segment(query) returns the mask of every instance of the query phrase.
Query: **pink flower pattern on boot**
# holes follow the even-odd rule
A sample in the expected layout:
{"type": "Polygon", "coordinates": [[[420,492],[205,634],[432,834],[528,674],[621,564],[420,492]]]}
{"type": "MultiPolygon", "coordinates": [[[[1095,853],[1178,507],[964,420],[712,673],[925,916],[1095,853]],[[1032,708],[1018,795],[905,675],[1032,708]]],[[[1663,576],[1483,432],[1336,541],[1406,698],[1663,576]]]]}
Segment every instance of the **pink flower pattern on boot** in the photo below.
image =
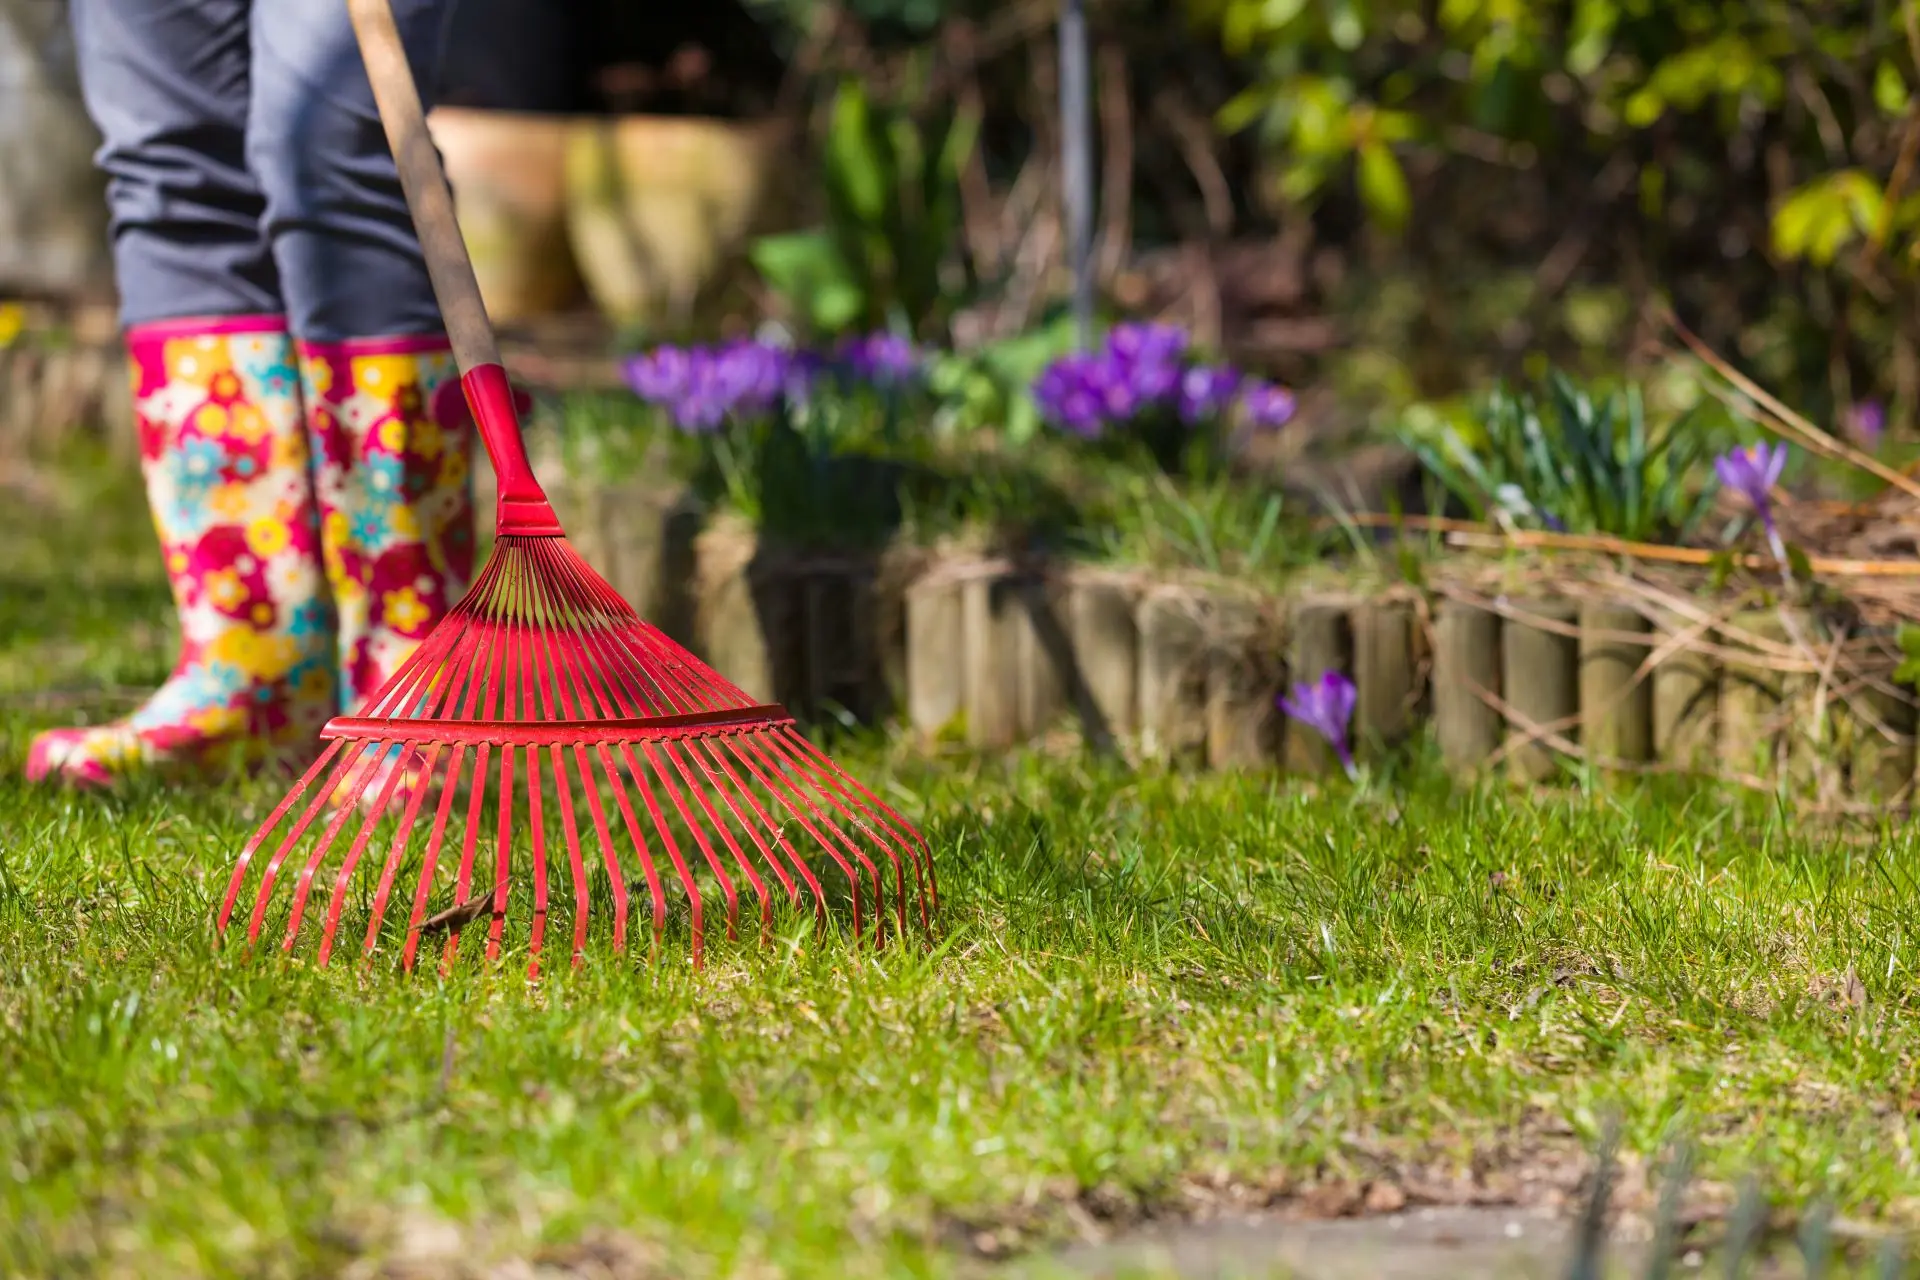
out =
{"type": "Polygon", "coordinates": [[[127,771],[165,766],[234,767],[312,749],[317,730],[334,708],[333,632],[320,570],[319,535],[292,344],[278,316],[165,322],[133,328],[127,335],[145,485],[178,616],[182,646],[174,671],[156,694],[125,720],[98,727],[54,730],[40,735],[29,750],[28,776],[100,785],[127,771]]]}
{"type": "Polygon", "coordinates": [[[444,337],[300,344],[300,361],[315,456],[324,563],[337,609],[342,705],[350,713],[363,709],[464,592],[474,568],[475,536],[471,492],[471,421],[458,397],[457,370],[444,337]]]}

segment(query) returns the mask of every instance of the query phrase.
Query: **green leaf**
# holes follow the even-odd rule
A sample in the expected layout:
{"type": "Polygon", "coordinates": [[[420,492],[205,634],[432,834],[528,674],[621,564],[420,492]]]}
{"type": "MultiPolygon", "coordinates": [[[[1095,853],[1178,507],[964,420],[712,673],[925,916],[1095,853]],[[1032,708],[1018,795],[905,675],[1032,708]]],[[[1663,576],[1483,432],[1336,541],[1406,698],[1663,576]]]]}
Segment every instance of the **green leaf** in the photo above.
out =
{"type": "Polygon", "coordinates": [[[821,333],[840,332],[859,320],[865,308],[866,292],[852,268],[848,265],[833,237],[824,231],[805,231],[764,237],[751,244],[749,258],[767,285],[806,323],[821,333]]]}
{"type": "Polygon", "coordinates": [[[879,223],[885,215],[893,185],[883,147],[883,134],[875,127],[866,91],[856,80],[843,81],[835,95],[826,145],[828,182],[832,192],[856,219],[870,225],[879,223]]]}
{"type": "Polygon", "coordinates": [[[1016,446],[1027,444],[1039,435],[1042,421],[1037,403],[1028,395],[1023,393],[1012,398],[1007,407],[1007,420],[1005,426],[1005,435],[1009,444],[1016,446]]]}
{"type": "Polygon", "coordinates": [[[1327,26],[1329,37],[1336,48],[1349,53],[1359,48],[1365,37],[1365,23],[1355,0],[1328,0],[1327,26]]]}
{"type": "Polygon", "coordinates": [[[1886,210],[1884,195],[1877,183],[1862,170],[1852,169],[1828,174],[1797,189],[1782,204],[1772,219],[1773,250],[1787,261],[1804,258],[1820,266],[1830,265],[1842,249],[1855,239],[1875,232],[1886,210]]]}
{"type": "Polygon", "coordinates": [[[1873,88],[1875,102],[1881,111],[1890,116],[1899,116],[1907,111],[1909,104],[1909,91],[1897,66],[1891,60],[1882,60],[1877,68],[1873,88]]]}
{"type": "Polygon", "coordinates": [[[1386,229],[1396,232],[1404,228],[1410,215],[1411,197],[1403,169],[1390,148],[1383,143],[1370,141],[1359,148],[1357,177],[1361,198],[1374,218],[1386,229]]]}
{"type": "Polygon", "coordinates": [[[1577,77],[1585,77],[1598,70],[1610,49],[1614,30],[1620,16],[1620,10],[1616,0],[1577,0],[1565,61],[1568,71],[1577,77]]]}
{"type": "Polygon", "coordinates": [[[1245,89],[1238,93],[1219,109],[1215,117],[1216,125],[1223,134],[1237,134],[1251,126],[1271,109],[1274,93],[1269,87],[1256,85],[1245,89]]]}
{"type": "Polygon", "coordinates": [[[1420,119],[1411,112],[1395,110],[1376,109],[1372,114],[1369,129],[1369,136],[1383,143],[1408,142],[1419,136],[1420,119]]]}
{"type": "Polygon", "coordinates": [[[1299,17],[1307,9],[1307,0],[1260,0],[1259,6],[1260,22],[1270,31],[1278,30],[1299,17]]]}

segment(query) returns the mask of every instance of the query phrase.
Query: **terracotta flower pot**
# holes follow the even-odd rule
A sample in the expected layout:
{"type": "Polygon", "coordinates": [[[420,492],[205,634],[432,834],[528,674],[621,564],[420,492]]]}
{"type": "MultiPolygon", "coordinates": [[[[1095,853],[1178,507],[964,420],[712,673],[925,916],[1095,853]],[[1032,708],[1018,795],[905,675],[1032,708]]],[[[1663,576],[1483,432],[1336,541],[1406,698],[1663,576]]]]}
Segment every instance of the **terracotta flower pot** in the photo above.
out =
{"type": "Polygon", "coordinates": [[[490,316],[496,324],[511,324],[562,311],[580,295],[580,280],[567,233],[565,155],[571,121],[565,117],[446,107],[434,110],[428,124],[445,162],[462,230],[490,316]]]}
{"type": "Polygon", "coordinates": [[[723,120],[688,117],[628,116],[574,120],[566,155],[567,216],[574,254],[593,299],[608,318],[625,327],[683,322],[743,265],[747,240],[778,223],[777,194],[792,151],[793,132],[784,122],[723,120]]]}

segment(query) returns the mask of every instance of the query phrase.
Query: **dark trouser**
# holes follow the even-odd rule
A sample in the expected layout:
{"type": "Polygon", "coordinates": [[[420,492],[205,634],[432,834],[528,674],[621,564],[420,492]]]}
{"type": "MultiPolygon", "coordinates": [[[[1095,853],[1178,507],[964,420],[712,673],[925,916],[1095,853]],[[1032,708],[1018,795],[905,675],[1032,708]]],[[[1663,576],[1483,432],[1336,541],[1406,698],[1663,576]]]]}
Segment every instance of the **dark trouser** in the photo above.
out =
{"type": "MultiPolygon", "coordinates": [[[[106,174],[122,323],[130,325],[182,317],[285,313],[294,336],[313,342],[437,332],[442,325],[349,23],[345,0],[71,0],[84,100],[105,140],[96,159],[106,174]]],[[[431,106],[452,0],[393,0],[398,23],[426,103],[431,106]]]]}

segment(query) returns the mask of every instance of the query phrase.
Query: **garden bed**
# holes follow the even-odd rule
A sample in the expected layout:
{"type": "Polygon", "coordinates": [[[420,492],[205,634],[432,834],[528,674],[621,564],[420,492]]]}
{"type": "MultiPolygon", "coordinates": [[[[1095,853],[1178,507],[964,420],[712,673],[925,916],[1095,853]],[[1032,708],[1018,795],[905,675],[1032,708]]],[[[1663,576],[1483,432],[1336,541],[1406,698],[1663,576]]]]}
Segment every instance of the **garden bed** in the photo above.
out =
{"type": "Polygon", "coordinates": [[[1091,563],[1046,553],[996,554],[976,546],[890,545],[838,555],[783,547],[732,516],[709,517],[685,488],[650,477],[607,481],[548,446],[538,462],[577,546],[641,612],[753,695],[787,703],[805,719],[904,723],[921,739],[992,751],[1049,739],[1186,767],[1328,773],[1338,759],[1323,737],[1282,715],[1276,701],[1293,685],[1339,671],[1355,685],[1352,743],[1360,764],[1383,762],[1409,742],[1429,735],[1450,771],[1545,783],[1581,767],[1612,775],[1692,773],[1785,792],[1836,810],[1905,802],[1914,785],[1916,699],[1892,678],[1901,658],[1886,607],[1830,594],[1819,608],[1779,605],[1764,581],[1712,583],[1709,570],[1636,568],[1592,557],[1505,559],[1458,552],[1427,562],[1420,586],[1326,565],[1263,586],[1200,572],[1091,563]]]}

